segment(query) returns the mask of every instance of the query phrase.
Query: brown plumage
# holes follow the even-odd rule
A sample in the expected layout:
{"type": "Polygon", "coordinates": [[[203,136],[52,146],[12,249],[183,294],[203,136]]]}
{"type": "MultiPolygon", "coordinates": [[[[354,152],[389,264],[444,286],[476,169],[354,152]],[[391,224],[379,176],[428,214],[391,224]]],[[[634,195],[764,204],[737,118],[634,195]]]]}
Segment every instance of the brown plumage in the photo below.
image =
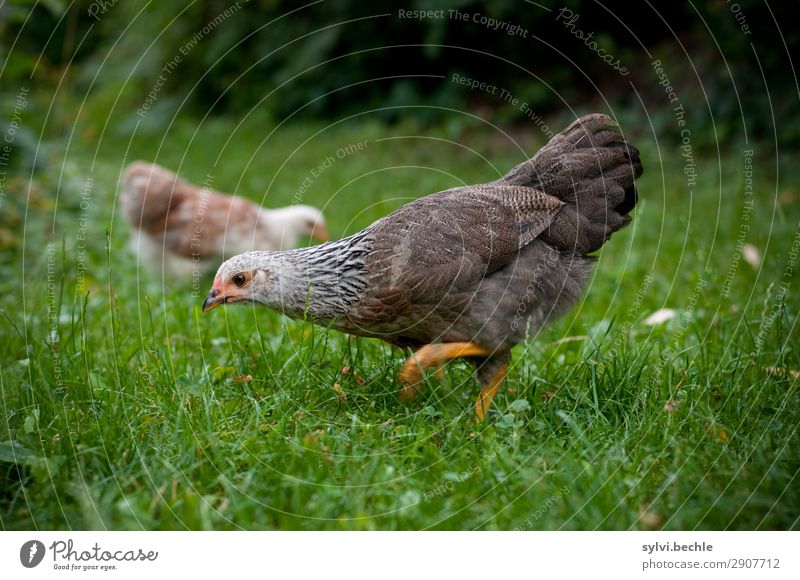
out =
{"type": "Polygon", "coordinates": [[[512,169],[505,177],[487,184],[456,188],[417,199],[351,237],[312,248],[281,252],[251,252],[237,256],[220,265],[214,285],[203,306],[206,311],[221,303],[246,302],[267,305],[295,318],[305,318],[352,334],[380,338],[397,346],[417,349],[399,375],[403,394],[413,397],[422,381],[422,372],[461,356],[474,363],[483,388],[474,408],[477,417],[482,420],[503,379],[512,347],[574,305],[582,296],[595,261],[588,254],[599,249],[610,236],[630,221],[628,214],[638,201],[634,181],[642,172],[638,151],[627,143],[608,116],[597,114],[583,117],[553,138],[536,156],[512,169]]]}
{"type": "Polygon", "coordinates": [[[158,165],[139,161],[127,166],[122,178],[122,212],[132,227],[131,248],[147,267],[184,276],[200,272],[214,266],[225,257],[256,249],[279,249],[295,247],[300,237],[311,235],[323,241],[328,237],[321,211],[309,206],[298,205],[272,210],[263,209],[246,198],[224,194],[207,187],[197,187],[180,178],[174,173],[158,165]]]}

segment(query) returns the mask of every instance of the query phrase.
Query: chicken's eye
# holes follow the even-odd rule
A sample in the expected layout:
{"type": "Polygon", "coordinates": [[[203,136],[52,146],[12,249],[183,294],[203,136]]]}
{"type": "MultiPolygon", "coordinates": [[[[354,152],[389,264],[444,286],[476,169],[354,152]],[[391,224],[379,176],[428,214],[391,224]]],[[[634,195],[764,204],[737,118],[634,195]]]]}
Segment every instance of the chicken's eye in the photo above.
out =
{"type": "Polygon", "coordinates": [[[246,277],[242,274],[236,274],[232,279],[235,285],[239,287],[241,287],[245,284],[246,280],[246,277]]]}

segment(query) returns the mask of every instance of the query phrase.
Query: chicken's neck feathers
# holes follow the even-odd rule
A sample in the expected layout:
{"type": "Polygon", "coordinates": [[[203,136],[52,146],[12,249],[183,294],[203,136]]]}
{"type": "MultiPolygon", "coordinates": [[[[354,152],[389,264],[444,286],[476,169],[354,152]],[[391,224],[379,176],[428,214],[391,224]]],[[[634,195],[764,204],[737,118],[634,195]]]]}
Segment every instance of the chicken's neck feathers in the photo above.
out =
{"type": "Polygon", "coordinates": [[[263,304],[294,318],[304,318],[323,323],[346,314],[352,304],[357,301],[366,287],[365,258],[371,246],[366,235],[362,232],[344,239],[306,248],[269,252],[254,252],[257,256],[256,266],[267,273],[268,283],[260,297],[263,304]]]}

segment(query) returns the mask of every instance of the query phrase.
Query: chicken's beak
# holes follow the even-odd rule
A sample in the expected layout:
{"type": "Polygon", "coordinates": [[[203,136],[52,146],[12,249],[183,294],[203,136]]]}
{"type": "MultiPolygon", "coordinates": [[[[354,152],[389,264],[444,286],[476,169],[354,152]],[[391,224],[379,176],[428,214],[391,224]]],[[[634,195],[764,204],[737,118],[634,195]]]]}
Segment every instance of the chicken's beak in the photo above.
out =
{"type": "Polygon", "coordinates": [[[311,237],[321,242],[325,242],[330,239],[328,230],[325,225],[319,224],[314,227],[311,234],[311,237]]]}
{"type": "Polygon", "coordinates": [[[202,306],[203,312],[207,312],[220,305],[226,303],[226,297],[221,295],[220,289],[213,288],[208,294],[202,306]]]}

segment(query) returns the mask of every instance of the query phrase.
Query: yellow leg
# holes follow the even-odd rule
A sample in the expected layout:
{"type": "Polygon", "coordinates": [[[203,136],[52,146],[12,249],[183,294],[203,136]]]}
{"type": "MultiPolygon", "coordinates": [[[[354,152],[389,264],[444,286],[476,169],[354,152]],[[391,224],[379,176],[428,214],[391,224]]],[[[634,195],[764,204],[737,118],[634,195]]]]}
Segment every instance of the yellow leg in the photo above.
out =
{"type": "Polygon", "coordinates": [[[491,352],[476,344],[469,342],[458,342],[456,343],[430,344],[421,348],[407,360],[398,376],[401,387],[400,396],[408,401],[416,397],[419,387],[423,381],[423,373],[430,368],[439,367],[448,361],[457,358],[475,356],[489,356],[491,352]]]}
{"type": "Polygon", "coordinates": [[[508,364],[505,362],[489,382],[489,383],[482,387],[481,392],[475,403],[475,417],[477,422],[483,422],[495,396],[496,395],[506,376],[508,364]]]}

